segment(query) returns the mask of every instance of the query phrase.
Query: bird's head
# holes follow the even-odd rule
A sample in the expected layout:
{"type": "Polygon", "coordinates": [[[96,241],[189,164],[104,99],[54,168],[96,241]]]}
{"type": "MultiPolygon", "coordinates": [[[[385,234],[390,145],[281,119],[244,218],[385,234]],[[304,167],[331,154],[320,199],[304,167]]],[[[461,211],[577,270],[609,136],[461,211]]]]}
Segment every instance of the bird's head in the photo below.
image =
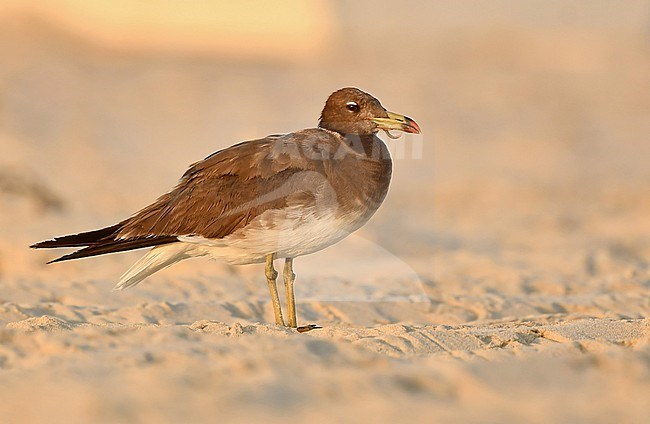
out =
{"type": "Polygon", "coordinates": [[[327,100],[320,118],[319,127],[343,134],[368,135],[374,134],[381,130],[389,131],[394,130],[417,134],[421,132],[417,123],[409,117],[395,113],[387,111],[375,97],[356,88],[348,87],[339,90],[331,94],[327,100]]]}

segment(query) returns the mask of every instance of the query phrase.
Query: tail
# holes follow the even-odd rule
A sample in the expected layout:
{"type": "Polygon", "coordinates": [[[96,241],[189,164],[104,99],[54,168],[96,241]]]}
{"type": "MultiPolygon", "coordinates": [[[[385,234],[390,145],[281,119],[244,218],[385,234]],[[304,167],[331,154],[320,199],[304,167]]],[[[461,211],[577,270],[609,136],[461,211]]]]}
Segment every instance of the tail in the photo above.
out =
{"type": "Polygon", "coordinates": [[[184,243],[175,243],[173,244],[156,247],[150,251],[141,258],[128,270],[121,276],[119,281],[113,290],[122,290],[135,285],[154,273],[170,266],[184,259],[191,257],[188,253],[188,246],[184,243]]]}
{"type": "Polygon", "coordinates": [[[32,248],[84,247],[84,248],[58,258],[48,262],[51,263],[94,256],[105,254],[125,251],[177,242],[179,240],[174,236],[156,236],[128,239],[121,239],[116,237],[123,224],[117,224],[112,226],[92,231],[58,237],[31,245],[32,248]]]}

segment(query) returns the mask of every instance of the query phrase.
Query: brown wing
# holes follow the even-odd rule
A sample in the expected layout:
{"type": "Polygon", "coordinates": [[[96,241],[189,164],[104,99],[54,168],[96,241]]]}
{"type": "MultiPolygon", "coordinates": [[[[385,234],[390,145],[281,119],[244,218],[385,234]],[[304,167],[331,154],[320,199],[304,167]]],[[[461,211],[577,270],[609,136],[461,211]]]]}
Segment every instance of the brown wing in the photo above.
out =
{"type": "Polygon", "coordinates": [[[331,172],[330,153],[341,144],[337,135],[318,129],[310,129],[282,136],[274,136],[242,143],[218,152],[192,165],[172,191],[162,196],[155,202],[121,223],[121,228],[117,235],[119,239],[130,239],[148,237],[198,235],[208,238],[222,238],[243,227],[266,210],[285,208],[289,202],[313,202],[313,189],[310,185],[310,176],[315,173],[323,176],[331,172]]]}

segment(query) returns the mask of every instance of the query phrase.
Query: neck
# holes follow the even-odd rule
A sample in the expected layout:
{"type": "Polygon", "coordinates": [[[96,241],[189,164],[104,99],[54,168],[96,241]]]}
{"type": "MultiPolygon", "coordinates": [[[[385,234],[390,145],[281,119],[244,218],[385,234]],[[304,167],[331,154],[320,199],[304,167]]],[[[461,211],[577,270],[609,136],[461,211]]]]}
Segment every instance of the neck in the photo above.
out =
{"type": "Polygon", "coordinates": [[[354,151],[371,159],[380,161],[382,160],[386,160],[390,161],[390,154],[384,142],[378,138],[376,134],[359,135],[355,134],[341,134],[347,143],[354,151]]]}

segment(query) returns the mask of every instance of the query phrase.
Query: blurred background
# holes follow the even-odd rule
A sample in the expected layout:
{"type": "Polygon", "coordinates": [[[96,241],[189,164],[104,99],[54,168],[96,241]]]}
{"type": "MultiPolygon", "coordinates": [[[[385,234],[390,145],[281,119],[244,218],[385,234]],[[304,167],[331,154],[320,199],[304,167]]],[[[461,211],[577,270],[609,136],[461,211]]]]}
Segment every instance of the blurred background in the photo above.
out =
{"type": "MultiPolygon", "coordinates": [[[[587,311],[642,316],[649,311],[650,205],[650,2],[639,0],[548,0],[442,1],[281,1],[205,2],[151,1],[3,0],[0,7],[0,282],[15,289],[0,300],[25,303],[64,298],[60,287],[80,284],[74,302],[129,302],[135,299],[191,299],[174,287],[174,279],[211,278],[223,282],[232,298],[240,297],[237,273],[259,277],[259,270],[236,270],[206,261],[167,270],[118,300],[108,290],[139,253],[133,253],[46,267],[56,252],[30,251],[26,246],[39,240],[111,224],[141,208],[172,187],[189,164],[238,141],[315,126],[326,97],[341,86],[356,86],[377,96],[388,109],[414,117],[424,135],[399,139],[392,188],[384,206],[348,247],[297,262],[298,271],[326,278],[313,269],[345,255],[350,260],[329,274],[372,276],[359,296],[372,295],[372,285],[389,277],[408,289],[399,295],[424,295],[433,302],[426,319],[452,323],[522,314],[587,311]],[[371,249],[381,250],[370,260],[363,256],[371,249]],[[470,299],[460,307],[454,299],[470,299]]],[[[246,294],[266,298],[266,287],[257,278],[246,294]]],[[[304,285],[297,286],[298,296],[327,297],[304,285]]]]}
{"type": "Polygon", "coordinates": [[[0,0],[0,389],[0,414],[6,422],[215,422],[352,422],[363,416],[381,422],[499,422],[646,422],[648,417],[650,347],[647,318],[650,312],[650,4],[647,0],[336,1],[0,0]],[[392,188],[383,206],[366,226],[334,247],[295,261],[299,324],[317,322],[325,328],[298,336],[265,324],[274,320],[261,265],[234,267],[200,259],[182,262],[121,293],[109,291],[142,251],[45,266],[63,251],[33,251],[26,246],[49,237],[111,225],[143,207],[174,186],[189,164],[239,141],[315,126],[327,95],[343,86],[356,86],[375,95],[389,109],[415,118],[424,133],[390,142],[395,157],[392,188]]]}

